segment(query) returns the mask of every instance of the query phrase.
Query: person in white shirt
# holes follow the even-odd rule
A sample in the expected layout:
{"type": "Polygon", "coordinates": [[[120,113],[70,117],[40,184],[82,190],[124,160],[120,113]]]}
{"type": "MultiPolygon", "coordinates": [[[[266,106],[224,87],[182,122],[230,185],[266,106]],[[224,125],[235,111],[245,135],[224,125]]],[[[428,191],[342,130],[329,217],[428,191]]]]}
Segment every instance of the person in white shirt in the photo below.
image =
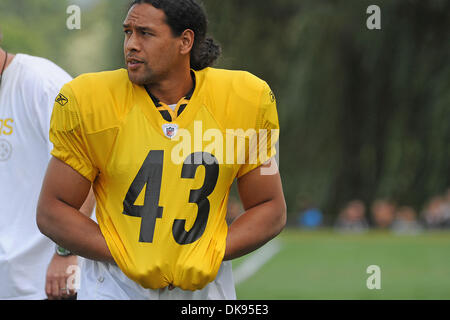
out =
{"type": "MultiPolygon", "coordinates": [[[[49,161],[52,145],[48,138],[51,113],[54,103],[59,91],[64,84],[72,79],[70,75],[49,60],[24,54],[11,54],[0,48],[0,300],[9,300],[66,299],[75,296],[76,292],[68,289],[67,281],[70,275],[66,271],[69,266],[77,264],[77,257],[67,252],[55,250],[55,244],[41,233],[36,224],[36,208],[43,178],[49,161]]],[[[93,195],[89,195],[81,211],[90,216],[95,201],[93,195]]]]}

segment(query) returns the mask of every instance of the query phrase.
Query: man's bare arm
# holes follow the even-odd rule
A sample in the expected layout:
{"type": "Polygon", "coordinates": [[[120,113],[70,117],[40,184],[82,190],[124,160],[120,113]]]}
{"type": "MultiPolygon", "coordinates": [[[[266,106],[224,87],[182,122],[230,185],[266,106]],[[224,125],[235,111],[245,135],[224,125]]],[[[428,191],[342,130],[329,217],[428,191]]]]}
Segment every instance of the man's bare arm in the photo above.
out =
{"type": "MultiPolygon", "coordinates": [[[[67,272],[68,268],[75,265],[78,265],[78,257],[74,255],[66,256],[59,256],[58,254],[54,253],[47,268],[45,290],[47,296],[49,300],[56,300],[68,298],[76,294],[75,288],[67,283],[71,274],[67,272]]],[[[92,214],[95,204],[95,196],[91,187],[87,198],[80,209],[81,214],[82,213],[89,218],[92,214]]]]}
{"type": "Polygon", "coordinates": [[[37,224],[41,232],[58,244],[75,254],[89,259],[110,262],[114,261],[108,248],[105,240],[97,223],[81,212],[80,209],[85,201],[91,188],[91,183],[76,171],[63,162],[53,157],[50,161],[43,184],[37,209],[37,224]]]}
{"type": "Polygon", "coordinates": [[[242,214],[230,225],[227,238],[227,243],[224,260],[231,260],[249,253],[257,249],[272,239],[280,233],[286,224],[286,206],[280,176],[278,172],[272,175],[265,175],[261,174],[261,170],[265,167],[270,167],[270,165],[265,165],[252,171],[238,179],[238,190],[245,212],[242,214]]]}

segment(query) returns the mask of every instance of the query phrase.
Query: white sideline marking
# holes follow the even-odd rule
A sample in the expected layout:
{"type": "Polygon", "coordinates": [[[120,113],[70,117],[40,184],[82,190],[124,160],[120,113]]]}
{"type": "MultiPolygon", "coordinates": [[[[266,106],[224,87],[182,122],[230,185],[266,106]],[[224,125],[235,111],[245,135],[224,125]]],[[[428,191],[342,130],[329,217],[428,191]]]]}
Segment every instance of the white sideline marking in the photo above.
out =
{"type": "Polygon", "coordinates": [[[265,264],[274,256],[281,250],[281,244],[276,240],[272,240],[260,249],[253,253],[234,270],[233,273],[236,285],[243,282],[253,275],[265,264]]]}

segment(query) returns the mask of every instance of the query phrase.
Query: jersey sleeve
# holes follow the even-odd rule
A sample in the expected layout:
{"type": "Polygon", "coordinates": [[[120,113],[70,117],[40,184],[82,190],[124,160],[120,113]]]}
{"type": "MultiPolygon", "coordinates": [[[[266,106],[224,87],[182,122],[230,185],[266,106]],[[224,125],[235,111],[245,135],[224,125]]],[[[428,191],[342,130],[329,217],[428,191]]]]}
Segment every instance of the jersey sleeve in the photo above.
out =
{"type": "Polygon", "coordinates": [[[98,174],[98,170],[95,166],[89,154],[89,150],[81,121],[80,110],[78,103],[69,85],[65,84],[56,98],[50,122],[50,140],[53,144],[52,155],[67,164],[87,179],[93,182],[98,174]]]}
{"type": "Polygon", "coordinates": [[[43,92],[39,106],[39,108],[35,108],[36,116],[40,124],[40,132],[42,132],[42,136],[46,142],[48,147],[47,151],[51,153],[53,146],[49,139],[48,135],[50,128],[50,123],[52,112],[52,108],[54,104],[55,98],[62,87],[66,83],[72,80],[70,76],[65,76],[66,74],[61,71],[59,75],[55,72],[51,81],[46,81],[45,89],[41,91],[43,92]]]}
{"type": "Polygon", "coordinates": [[[265,84],[262,92],[260,106],[258,110],[257,118],[255,127],[257,138],[257,142],[256,147],[251,147],[245,152],[248,152],[246,159],[256,159],[256,161],[248,161],[240,167],[237,176],[239,178],[251,171],[259,167],[277,155],[277,146],[279,139],[279,123],[275,95],[267,84],[265,84]]]}

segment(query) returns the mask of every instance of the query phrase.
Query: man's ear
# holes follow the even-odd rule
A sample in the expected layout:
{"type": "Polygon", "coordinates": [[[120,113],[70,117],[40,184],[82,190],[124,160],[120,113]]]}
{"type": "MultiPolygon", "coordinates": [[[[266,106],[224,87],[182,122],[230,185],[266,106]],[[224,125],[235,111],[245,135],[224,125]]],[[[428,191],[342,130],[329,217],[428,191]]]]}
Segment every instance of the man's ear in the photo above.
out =
{"type": "Polygon", "coordinates": [[[193,31],[189,29],[187,29],[181,34],[180,38],[181,42],[180,49],[180,53],[183,55],[190,54],[191,51],[193,47],[195,38],[195,35],[193,31]]]}

